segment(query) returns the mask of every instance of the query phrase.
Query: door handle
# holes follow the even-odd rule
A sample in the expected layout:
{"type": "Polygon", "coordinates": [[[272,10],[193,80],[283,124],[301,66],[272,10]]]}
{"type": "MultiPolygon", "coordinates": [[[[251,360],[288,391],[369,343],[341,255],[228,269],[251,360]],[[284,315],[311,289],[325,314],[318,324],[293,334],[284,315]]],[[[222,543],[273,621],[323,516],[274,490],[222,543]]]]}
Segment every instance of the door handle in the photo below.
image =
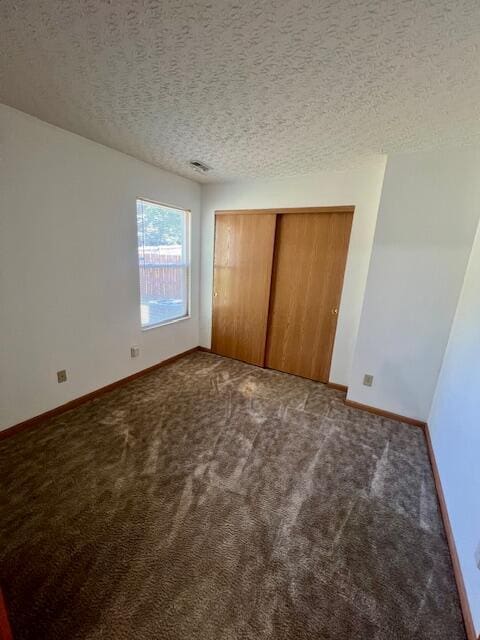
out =
{"type": "Polygon", "coordinates": [[[334,315],[338,315],[338,308],[333,308],[335,309],[332,309],[331,313],[334,315]]]}

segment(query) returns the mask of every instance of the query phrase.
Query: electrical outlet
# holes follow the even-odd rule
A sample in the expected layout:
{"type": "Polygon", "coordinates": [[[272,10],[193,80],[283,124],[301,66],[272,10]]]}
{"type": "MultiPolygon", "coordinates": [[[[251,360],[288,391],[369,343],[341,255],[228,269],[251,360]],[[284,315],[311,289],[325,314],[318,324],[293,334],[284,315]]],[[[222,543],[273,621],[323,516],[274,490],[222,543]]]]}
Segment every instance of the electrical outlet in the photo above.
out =
{"type": "Polygon", "coordinates": [[[131,347],[131,358],[135,358],[139,356],[139,347],[135,345],[131,347]]]}
{"type": "Polygon", "coordinates": [[[373,379],[374,379],[373,375],[367,374],[365,374],[363,380],[363,385],[366,386],[371,387],[373,384],[373,379]]]}
{"type": "Polygon", "coordinates": [[[67,381],[67,375],[66,370],[59,370],[61,371],[57,371],[57,379],[58,383],[62,383],[67,381]]]}

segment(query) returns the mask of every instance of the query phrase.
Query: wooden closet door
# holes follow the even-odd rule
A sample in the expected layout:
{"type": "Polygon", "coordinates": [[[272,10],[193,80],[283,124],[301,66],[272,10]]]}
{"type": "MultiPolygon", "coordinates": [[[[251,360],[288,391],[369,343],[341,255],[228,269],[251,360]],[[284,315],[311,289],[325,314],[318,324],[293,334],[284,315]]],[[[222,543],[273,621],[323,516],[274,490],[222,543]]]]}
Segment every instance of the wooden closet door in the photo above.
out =
{"type": "Polygon", "coordinates": [[[266,336],[275,236],[276,215],[272,213],[226,214],[216,215],[215,232],[213,314],[212,331],[212,351],[218,354],[242,360],[260,366],[264,366],[266,336]]]}
{"type": "Polygon", "coordinates": [[[277,224],[277,235],[266,356],[267,367],[324,382],[328,381],[342,287],[352,221],[352,213],[321,213],[293,214],[280,215],[277,224]]]}

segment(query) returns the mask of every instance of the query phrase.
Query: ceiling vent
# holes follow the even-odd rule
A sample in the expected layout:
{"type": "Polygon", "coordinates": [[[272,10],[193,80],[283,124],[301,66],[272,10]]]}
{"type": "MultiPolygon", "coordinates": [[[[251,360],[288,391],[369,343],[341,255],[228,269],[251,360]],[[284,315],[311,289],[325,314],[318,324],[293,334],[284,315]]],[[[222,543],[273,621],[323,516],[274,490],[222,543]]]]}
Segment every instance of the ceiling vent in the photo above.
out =
{"type": "Polygon", "coordinates": [[[193,160],[189,162],[190,166],[196,171],[202,173],[206,173],[211,170],[211,167],[210,167],[203,163],[197,160],[193,160]]]}

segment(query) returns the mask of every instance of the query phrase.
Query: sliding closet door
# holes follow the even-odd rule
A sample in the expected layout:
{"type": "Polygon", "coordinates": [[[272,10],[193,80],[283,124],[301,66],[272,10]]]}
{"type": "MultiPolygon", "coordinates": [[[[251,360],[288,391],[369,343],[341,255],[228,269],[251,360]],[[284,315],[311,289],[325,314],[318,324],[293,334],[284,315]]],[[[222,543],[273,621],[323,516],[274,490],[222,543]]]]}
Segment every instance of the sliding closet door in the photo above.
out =
{"type": "Polygon", "coordinates": [[[328,381],[332,353],[352,221],[352,213],[317,213],[279,215],[277,235],[265,366],[275,369],[324,382],[328,381]]]}
{"type": "Polygon", "coordinates": [[[275,233],[276,215],[271,213],[247,214],[216,214],[215,230],[214,281],[212,339],[212,351],[218,354],[242,360],[257,365],[263,366],[264,362],[275,233]]]}

